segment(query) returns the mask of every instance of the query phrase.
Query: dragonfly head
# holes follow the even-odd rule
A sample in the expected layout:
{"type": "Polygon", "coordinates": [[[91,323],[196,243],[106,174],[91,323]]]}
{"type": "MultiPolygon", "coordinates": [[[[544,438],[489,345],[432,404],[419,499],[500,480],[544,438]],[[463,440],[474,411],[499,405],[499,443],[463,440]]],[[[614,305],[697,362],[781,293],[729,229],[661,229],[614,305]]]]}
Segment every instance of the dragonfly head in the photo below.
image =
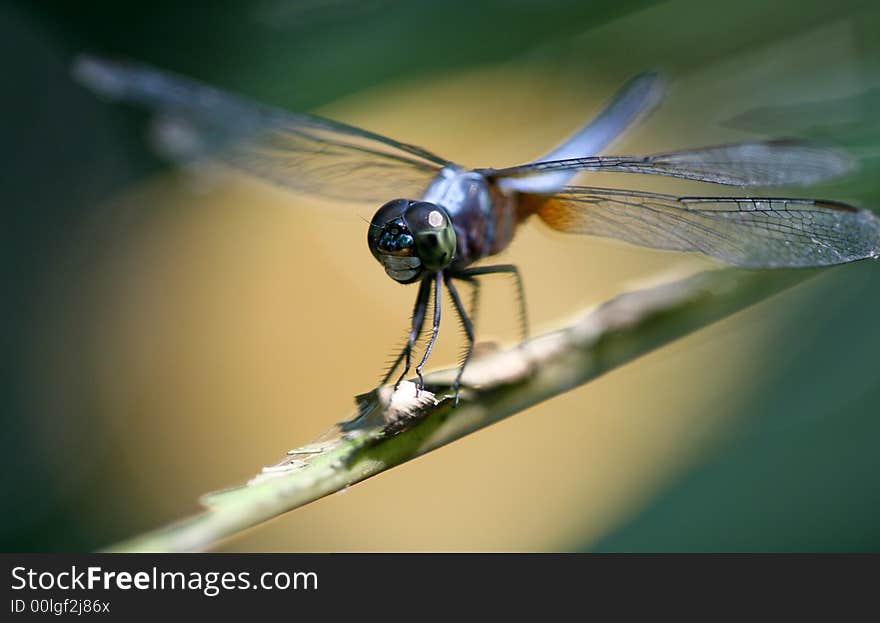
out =
{"type": "Polygon", "coordinates": [[[442,207],[429,202],[395,199],[383,205],[374,215],[368,231],[368,245],[373,255],[383,266],[386,272],[392,279],[405,284],[415,282],[427,272],[435,272],[443,269],[451,263],[456,249],[456,236],[449,213],[442,207]]]}

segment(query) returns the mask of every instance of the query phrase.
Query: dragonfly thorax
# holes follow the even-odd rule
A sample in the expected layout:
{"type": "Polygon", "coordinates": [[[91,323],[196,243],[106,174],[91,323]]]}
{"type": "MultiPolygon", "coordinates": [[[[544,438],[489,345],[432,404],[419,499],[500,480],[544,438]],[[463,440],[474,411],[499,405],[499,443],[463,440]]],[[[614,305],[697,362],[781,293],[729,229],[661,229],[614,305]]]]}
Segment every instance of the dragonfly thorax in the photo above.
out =
{"type": "Polygon", "coordinates": [[[428,273],[434,273],[447,267],[453,260],[456,248],[456,235],[450,216],[444,208],[429,202],[395,199],[383,205],[376,213],[371,221],[368,233],[368,243],[371,253],[383,266],[386,272],[392,279],[405,284],[415,282],[428,273]]]}

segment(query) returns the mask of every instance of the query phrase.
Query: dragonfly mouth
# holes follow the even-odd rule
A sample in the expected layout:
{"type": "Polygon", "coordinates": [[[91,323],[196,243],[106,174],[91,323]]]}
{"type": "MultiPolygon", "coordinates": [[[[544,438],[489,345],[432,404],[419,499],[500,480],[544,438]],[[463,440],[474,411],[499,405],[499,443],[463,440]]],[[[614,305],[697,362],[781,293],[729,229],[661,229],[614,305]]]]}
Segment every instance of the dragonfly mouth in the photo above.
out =
{"type": "Polygon", "coordinates": [[[404,283],[410,282],[420,274],[422,269],[422,264],[420,259],[415,256],[405,256],[385,254],[379,254],[379,259],[388,275],[393,279],[399,282],[404,283]]]}

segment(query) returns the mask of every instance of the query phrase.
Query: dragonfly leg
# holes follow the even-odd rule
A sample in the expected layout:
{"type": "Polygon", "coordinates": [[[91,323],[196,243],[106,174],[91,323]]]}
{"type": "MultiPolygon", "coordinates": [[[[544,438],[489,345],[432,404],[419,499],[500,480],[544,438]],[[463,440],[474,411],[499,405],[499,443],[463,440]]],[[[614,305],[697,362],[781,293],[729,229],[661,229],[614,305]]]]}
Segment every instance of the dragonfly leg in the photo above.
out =
{"type": "Polygon", "coordinates": [[[416,373],[419,379],[419,388],[424,389],[424,382],[422,370],[434,346],[439,332],[441,309],[441,299],[443,272],[439,271],[435,274],[434,281],[434,304],[432,330],[432,334],[422,358],[420,362],[416,367],[416,373]]]}
{"type": "Polygon", "coordinates": [[[454,277],[466,280],[469,280],[475,277],[492,274],[510,274],[514,277],[518,300],[521,343],[527,339],[529,334],[527,312],[522,279],[518,269],[515,265],[507,265],[500,265],[476,267],[465,269],[455,274],[454,277]]]}
{"type": "MultiPolygon", "coordinates": [[[[459,391],[461,379],[466,366],[472,355],[475,341],[473,324],[463,306],[457,290],[451,280],[451,278],[448,274],[444,279],[451,298],[460,319],[467,338],[467,345],[465,354],[460,366],[453,385],[453,389],[455,394],[455,405],[457,406],[459,402],[459,391]]],[[[474,309],[476,304],[479,288],[478,283],[474,280],[469,282],[474,286],[474,309]]]]}
{"type": "Polygon", "coordinates": [[[390,379],[402,361],[405,361],[404,369],[394,385],[395,391],[400,383],[409,372],[411,365],[411,354],[415,344],[422,332],[423,325],[426,314],[428,302],[430,295],[430,289],[431,281],[425,278],[420,284],[416,300],[413,311],[411,328],[407,343],[387,372],[385,376],[380,383],[380,386],[384,386],[390,379]]]}
{"type": "Polygon", "coordinates": [[[462,276],[457,274],[452,277],[466,283],[471,286],[472,290],[471,295],[471,305],[468,314],[475,332],[476,330],[477,320],[480,298],[480,283],[478,279],[472,277],[462,276]]]}

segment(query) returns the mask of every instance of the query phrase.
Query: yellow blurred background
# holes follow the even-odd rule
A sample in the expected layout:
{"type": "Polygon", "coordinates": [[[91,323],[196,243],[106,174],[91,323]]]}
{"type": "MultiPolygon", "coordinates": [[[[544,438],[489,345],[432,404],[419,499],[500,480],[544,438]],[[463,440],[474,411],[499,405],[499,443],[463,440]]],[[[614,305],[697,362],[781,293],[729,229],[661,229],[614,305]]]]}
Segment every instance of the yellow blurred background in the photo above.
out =
{"type": "MultiPolygon", "coordinates": [[[[292,447],[317,436],[352,411],[354,394],[371,389],[406,331],[415,290],[391,282],[367,251],[365,230],[373,208],[332,205],[293,194],[216,169],[198,179],[179,172],[152,179],[125,194],[107,210],[150,210],[150,216],[84,284],[89,290],[84,315],[102,319],[88,340],[100,407],[119,447],[125,448],[124,477],[169,518],[189,512],[197,495],[245,479],[292,447]]],[[[227,545],[230,550],[538,550],[559,548],[573,530],[595,539],[682,465],[724,420],[724,394],[746,374],[760,333],[722,325],[443,450],[280,519],[227,545]],[[725,366],[708,371],[721,358],[725,366]]],[[[432,84],[392,84],[320,110],[322,114],[423,145],[464,163],[499,166],[529,161],[587,121],[619,85],[583,76],[583,85],[513,67],[493,67],[443,78],[432,84]]],[[[538,223],[528,224],[502,259],[522,266],[534,333],[548,330],[638,281],[689,262],[680,256],[552,233],[538,223]]],[[[503,278],[486,282],[479,331],[480,340],[515,338],[513,286],[503,278]]],[[[447,308],[439,345],[431,360],[431,367],[453,365],[463,342],[447,308]]],[[[662,150],[662,121],[653,119],[619,146],[624,154],[662,150]]],[[[692,137],[677,136],[679,145],[706,140],[706,129],[694,124],[692,137]]]]}
{"type": "MultiPolygon", "coordinates": [[[[40,291],[39,335],[27,352],[28,398],[38,409],[44,456],[71,496],[92,488],[94,508],[123,506],[126,530],[143,530],[194,512],[199,494],[245,481],[291,448],[317,437],[353,412],[353,395],[372,389],[407,330],[415,290],[391,282],[366,249],[366,224],[376,206],[332,203],[284,191],[223,169],[161,171],[118,189],[63,241],[56,266],[40,291]],[[59,421],[71,396],[84,394],[108,458],[78,456],[71,443],[90,430],[59,421]],[[100,261],[71,262],[95,244],[102,245],[100,261]]],[[[747,388],[766,366],[765,347],[800,305],[809,305],[806,292],[798,289],[680,341],[589,384],[423,457],[275,520],[222,545],[222,551],[539,551],[594,547],[710,453],[715,443],[733,430],[747,388]]],[[[668,5],[660,4],[612,21],[556,47],[526,47],[506,60],[386,79],[312,111],[424,147],[467,166],[505,166],[532,160],[585,123],[629,76],[665,58],[646,49],[608,65],[599,60],[622,39],[630,45],[660,20],[671,22],[668,5]]],[[[612,153],[642,154],[753,137],[720,124],[738,113],[783,101],[810,102],[834,93],[859,93],[862,77],[850,15],[806,26],[799,33],[674,72],[669,97],[657,113],[613,146],[612,153]]],[[[674,268],[712,266],[703,260],[555,233],[535,221],[522,228],[501,260],[522,268],[533,335],[558,327],[590,306],[674,268]]],[[[503,278],[485,281],[477,340],[511,342],[516,334],[512,285],[503,278]]],[[[439,341],[429,366],[434,369],[454,364],[463,341],[447,307],[439,341]]],[[[686,193],[707,192],[698,185],[607,175],[584,183],[686,193]]]]}

